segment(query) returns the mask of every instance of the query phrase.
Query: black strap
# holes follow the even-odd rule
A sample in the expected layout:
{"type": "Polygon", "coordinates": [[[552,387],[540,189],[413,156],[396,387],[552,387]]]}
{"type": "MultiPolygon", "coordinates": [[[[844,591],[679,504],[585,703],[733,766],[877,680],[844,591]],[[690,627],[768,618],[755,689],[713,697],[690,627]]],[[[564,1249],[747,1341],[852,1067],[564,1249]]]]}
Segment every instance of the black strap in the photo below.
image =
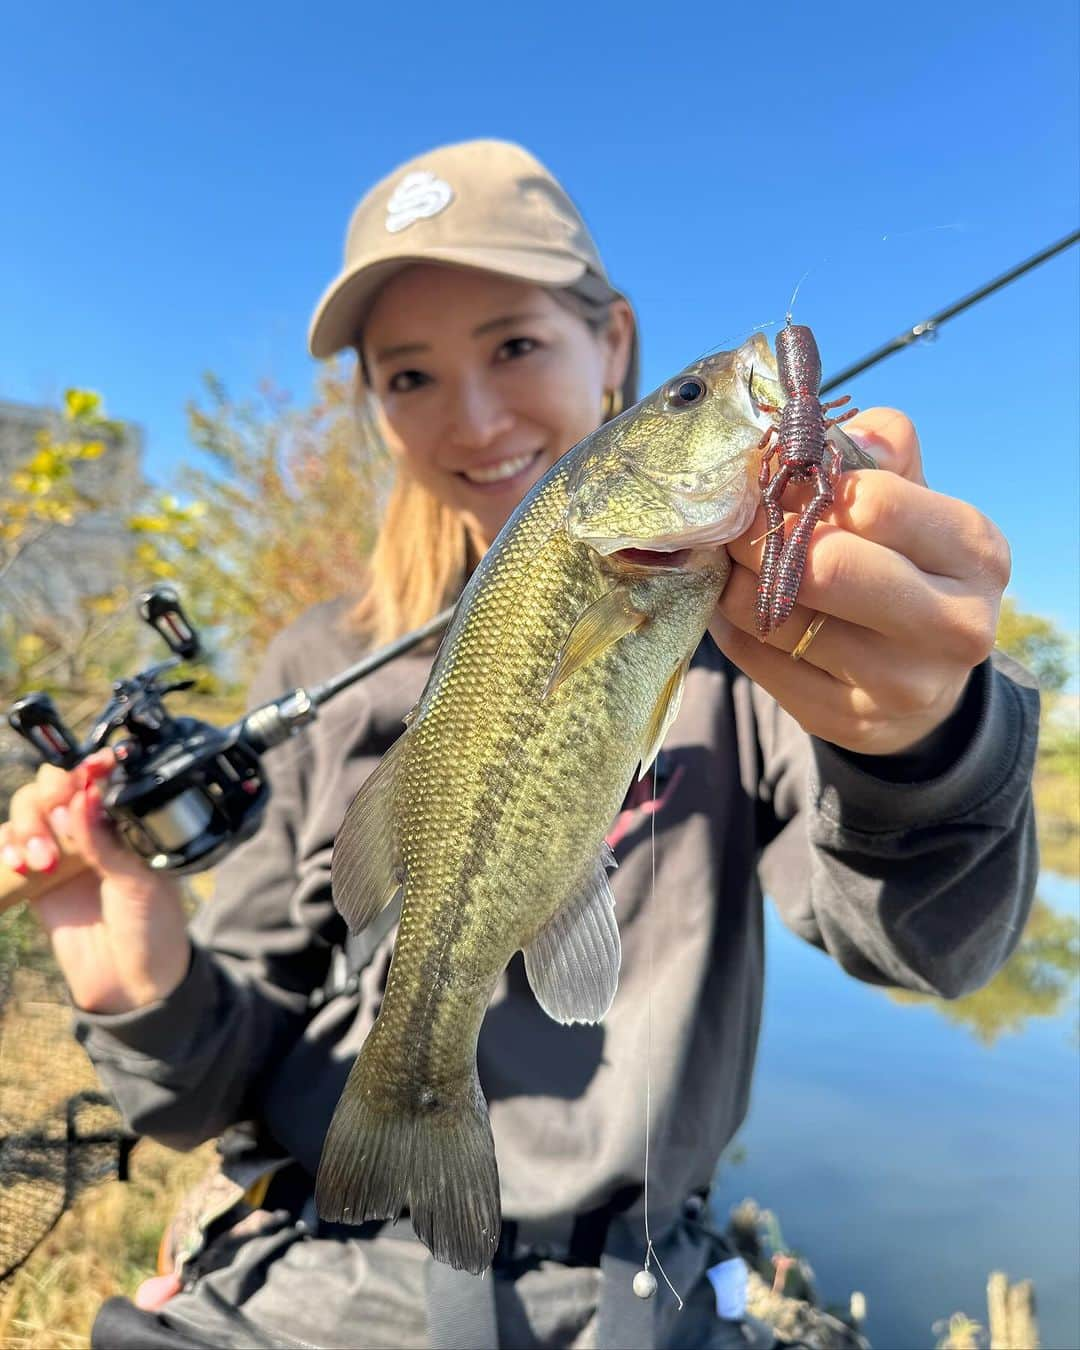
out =
{"type": "Polygon", "coordinates": [[[207,1343],[193,1338],[169,1326],[155,1313],[139,1309],[127,1299],[119,1296],[108,1299],[99,1309],[91,1329],[90,1342],[91,1350],[207,1350],[207,1343]]]}
{"type": "Polygon", "coordinates": [[[315,1011],[333,998],[343,994],[353,994],[359,990],[359,978],[400,918],[401,908],[401,892],[360,932],[348,934],[343,947],[335,947],[326,984],[313,991],[309,999],[309,1009],[315,1011]]]}

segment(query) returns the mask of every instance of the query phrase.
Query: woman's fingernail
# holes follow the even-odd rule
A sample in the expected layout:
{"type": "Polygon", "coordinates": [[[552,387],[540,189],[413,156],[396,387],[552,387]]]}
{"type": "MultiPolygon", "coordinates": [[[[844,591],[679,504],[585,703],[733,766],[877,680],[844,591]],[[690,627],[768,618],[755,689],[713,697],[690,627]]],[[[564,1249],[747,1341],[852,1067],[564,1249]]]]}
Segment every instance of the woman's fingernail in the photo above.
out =
{"type": "Polygon", "coordinates": [[[875,433],[871,431],[863,431],[857,428],[849,430],[845,429],[845,433],[848,437],[859,449],[868,454],[878,463],[879,467],[888,467],[892,462],[892,453],[886,443],[875,433]]]}
{"type": "Polygon", "coordinates": [[[58,836],[67,836],[69,832],[69,812],[67,806],[58,806],[49,813],[49,819],[51,827],[58,836]]]}
{"type": "Polygon", "coordinates": [[[7,867],[23,875],[27,872],[27,865],[21,849],[13,845],[6,845],[0,852],[0,860],[7,867]]]}
{"type": "Polygon", "coordinates": [[[49,872],[57,865],[58,857],[55,847],[51,843],[40,837],[34,836],[27,842],[25,851],[27,861],[33,870],[49,872]]]}

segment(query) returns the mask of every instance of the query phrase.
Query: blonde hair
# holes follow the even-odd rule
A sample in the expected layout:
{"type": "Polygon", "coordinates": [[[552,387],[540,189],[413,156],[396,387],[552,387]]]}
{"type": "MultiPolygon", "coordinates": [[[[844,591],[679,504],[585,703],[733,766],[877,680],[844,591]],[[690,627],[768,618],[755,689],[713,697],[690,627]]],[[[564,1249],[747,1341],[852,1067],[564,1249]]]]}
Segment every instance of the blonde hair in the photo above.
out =
{"type": "MultiPolygon", "coordinates": [[[[373,646],[380,646],[424,624],[456,601],[479,557],[479,549],[470,536],[462,516],[417,481],[398,462],[367,568],[365,593],[345,615],[346,628],[363,636],[373,646]]],[[[357,353],[356,382],[356,411],[358,434],[366,441],[364,458],[369,462],[391,459],[377,419],[375,395],[371,389],[358,337],[354,344],[357,353]]],[[[602,332],[609,320],[612,301],[623,298],[611,288],[598,299],[596,278],[591,276],[587,295],[572,289],[551,289],[552,297],[583,319],[594,333],[602,332]]],[[[638,344],[635,324],[631,353],[621,391],[623,408],[637,400],[638,344]]]]}

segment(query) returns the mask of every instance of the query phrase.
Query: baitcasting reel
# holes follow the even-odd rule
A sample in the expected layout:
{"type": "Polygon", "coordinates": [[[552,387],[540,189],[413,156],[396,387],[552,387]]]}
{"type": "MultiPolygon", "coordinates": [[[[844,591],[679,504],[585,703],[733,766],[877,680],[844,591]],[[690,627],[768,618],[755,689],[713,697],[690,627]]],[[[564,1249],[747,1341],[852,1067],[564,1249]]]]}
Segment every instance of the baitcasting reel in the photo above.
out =
{"type": "Polygon", "coordinates": [[[113,746],[118,764],[103,794],[104,807],[130,848],[154,869],[187,874],[205,869],[257,830],[270,795],[260,756],[315,719],[318,705],[379,666],[441,630],[450,620],[452,609],[313,689],[295,688],[222,729],[188,716],[172,717],[164,705],[165,695],[193,687],[190,678],[164,684],[161,677],[182,662],[200,657],[199,638],[183,612],[176,589],[160,583],[137,596],[137,614],[163,638],[173,655],[130,678],[115,681],[112,698],[82,745],[64,723],[50,696],[36,691],[18,699],[7,716],[12,727],[32,745],[43,761],[69,770],[108,743],[115,733],[125,733],[113,746]]]}

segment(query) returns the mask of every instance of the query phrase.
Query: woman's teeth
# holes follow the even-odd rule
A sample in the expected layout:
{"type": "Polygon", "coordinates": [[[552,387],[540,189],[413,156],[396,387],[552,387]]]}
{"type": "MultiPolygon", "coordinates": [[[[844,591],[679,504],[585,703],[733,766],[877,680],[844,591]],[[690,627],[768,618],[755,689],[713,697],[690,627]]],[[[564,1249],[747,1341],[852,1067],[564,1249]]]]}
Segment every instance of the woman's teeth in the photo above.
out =
{"type": "Polygon", "coordinates": [[[535,459],[537,452],[531,452],[527,454],[503,461],[494,465],[462,471],[463,474],[469,481],[482,484],[491,483],[511,478],[523,470],[535,459]]]}

